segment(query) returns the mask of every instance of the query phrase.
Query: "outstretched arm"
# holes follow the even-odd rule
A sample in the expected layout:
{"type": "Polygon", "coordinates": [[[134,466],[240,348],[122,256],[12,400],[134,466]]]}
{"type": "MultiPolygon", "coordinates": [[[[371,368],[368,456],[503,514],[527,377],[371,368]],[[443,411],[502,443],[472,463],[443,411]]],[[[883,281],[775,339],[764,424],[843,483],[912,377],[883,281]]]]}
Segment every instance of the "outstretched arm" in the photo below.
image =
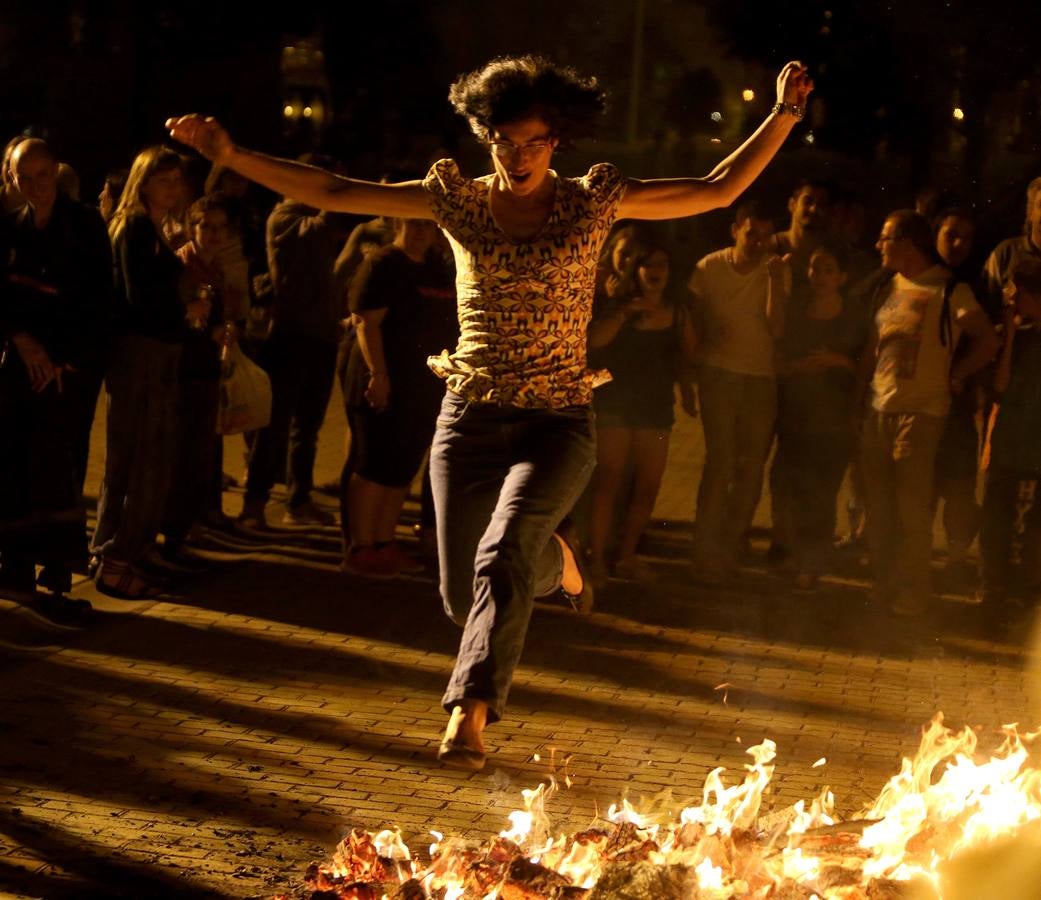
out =
{"type": "Polygon", "coordinates": [[[234,145],[227,131],[214,119],[195,115],[167,119],[166,125],[173,138],[191,147],[213,162],[234,170],[246,177],[280,194],[324,210],[365,215],[428,219],[433,218],[424,190],[418,180],[389,185],[338,176],[319,168],[280,158],[269,156],[234,145]]]}
{"type": "Polygon", "coordinates": [[[797,120],[790,111],[792,107],[803,110],[814,85],[804,65],[798,62],[789,62],[777,78],[777,99],[786,111],[769,115],[754,134],[703,178],[630,180],[618,212],[618,218],[661,219],[690,216],[732,204],[751,185],[781,147],[797,120]]]}

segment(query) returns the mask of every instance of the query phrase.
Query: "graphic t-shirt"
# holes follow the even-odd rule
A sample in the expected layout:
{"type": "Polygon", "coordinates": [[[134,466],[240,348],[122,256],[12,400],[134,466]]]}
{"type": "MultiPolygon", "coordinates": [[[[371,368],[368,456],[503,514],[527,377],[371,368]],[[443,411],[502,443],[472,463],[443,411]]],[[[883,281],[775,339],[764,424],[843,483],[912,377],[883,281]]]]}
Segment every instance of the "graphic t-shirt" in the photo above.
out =
{"type": "Polygon", "coordinates": [[[879,412],[902,413],[920,413],[938,417],[945,417],[950,407],[949,371],[951,356],[961,334],[960,324],[968,314],[982,311],[968,285],[959,282],[950,294],[950,318],[952,334],[945,347],[941,340],[941,317],[944,289],[950,277],[949,271],[938,264],[910,280],[898,273],[893,276],[885,298],[875,316],[878,339],[877,358],[872,382],[873,408],[879,412]]]}
{"type": "Polygon", "coordinates": [[[741,274],[732,265],[730,247],[707,255],[698,262],[688,286],[698,299],[703,316],[702,361],[705,365],[741,374],[764,376],[774,376],[774,346],[766,315],[768,276],[765,259],[749,273],[741,274]]]}

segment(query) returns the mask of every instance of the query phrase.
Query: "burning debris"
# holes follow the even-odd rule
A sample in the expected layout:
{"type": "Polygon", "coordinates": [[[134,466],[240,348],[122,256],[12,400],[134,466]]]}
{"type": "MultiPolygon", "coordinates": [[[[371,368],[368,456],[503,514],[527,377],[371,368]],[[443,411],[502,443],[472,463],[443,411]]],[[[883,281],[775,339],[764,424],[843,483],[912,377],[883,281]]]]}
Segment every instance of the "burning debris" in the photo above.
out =
{"type": "Polygon", "coordinates": [[[1041,770],[1031,764],[1027,747],[1037,734],[1021,735],[1007,725],[1003,744],[993,757],[977,763],[975,734],[968,728],[956,733],[945,727],[940,713],[924,731],[917,756],[906,760],[862,817],[838,823],[833,816],[834,798],[827,788],[808,805],[802,800],[783,815],[759,816],[762,796],[774,772],[775,745],[769,739],[747,751],[753,758],[743,782],[727,787],[720,767],[707,776],[700,805],[683,809],[676,821],[663,823],[641,815],[627,802],[611,807],[603,826],[554,838],[544,806],[555,785],[523,792],[525,809],[510,813],[510,828],[484,843],[445,839],[435,832],[428,865],[420,865],[395,829],[372,834],[355,830],[342,841],[330,863],[313,865],[306,876],[315,900],[723,900],[748,897],[775,900],[957,900],[964,898],[1041,896],[1041,770]]]}

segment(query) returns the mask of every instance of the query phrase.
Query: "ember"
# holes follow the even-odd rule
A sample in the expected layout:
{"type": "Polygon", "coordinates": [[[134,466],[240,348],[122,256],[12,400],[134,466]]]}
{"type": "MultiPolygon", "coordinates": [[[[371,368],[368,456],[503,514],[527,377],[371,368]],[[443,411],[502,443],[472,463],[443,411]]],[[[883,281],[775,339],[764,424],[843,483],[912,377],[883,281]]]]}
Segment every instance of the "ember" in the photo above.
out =
{"type": "Polygon", "coordinates": [[[525,808],[510,814],[510,829],[482,844],[446,840],[436,832],[429,865],[420,866],[395,830],[373,835],[355,830],[339,845],[331,863],[312,866],[307,877],[316,897],[387,900],[597,900],[621,898],[726,900],[732,898],[855,900],[910,898],[917,900],[1036,896],[1041,874],[1041,770],[1030,764],[1027,746],[1037,735],[1019,735],[1013,725],[1005,727],[1005,740],[993,758],[975,762],[977,738],[970,728],[953,733],[938,714],[925,730],[915,759],[908,759],[862,816],[839,824],[833,818],[834,798],[827,788],[811,802],[800,801],[784,816],[759,816],[761,799],[774,771],[775,744],[768,740],[748,750],[753,760],[742,783],[727,787],[721,768],[707,776],[701,805],[682,810],[675,822],[651,822],[626,802],[610,808],[605,825],[569,836],[551,834],[544,804],[556,785],[522,792],[525,808]]]}

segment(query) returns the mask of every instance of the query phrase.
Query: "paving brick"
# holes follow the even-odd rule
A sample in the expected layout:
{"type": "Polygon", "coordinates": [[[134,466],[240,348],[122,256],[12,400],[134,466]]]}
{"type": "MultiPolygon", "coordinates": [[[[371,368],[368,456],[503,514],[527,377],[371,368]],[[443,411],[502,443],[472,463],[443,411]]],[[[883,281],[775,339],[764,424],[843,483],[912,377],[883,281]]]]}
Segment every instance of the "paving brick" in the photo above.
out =
{"type": "MultiPolygon", "coordinates": [[[[146,876],[165,877],[223,897],[260,897],[274,878],[298,892],[307,862],[327,855],[349,828],[399,825],[415,849],[429,845],[429,829],[473,836],[497,834],[521,802],[520,791],[555,776],[563,787],[546,803],[554,823],[584,827],[622,797],[675,810],[700,799],[706,773],[722,765],[730,785],[743,778],[748,746],[770,736],[778,743],[777,775],[765,805],[777,809],[831,785],[841,814],[859,810],[917,746],[920,727],[941,707],[954,727],[967,721],[987,728],[982,747],[1005,720],[1029,723],[1035,690],[1023,672],[1019,649],[975,636],[953,603],[924,624],[873,619],[863,604],[849,606],[850,581],[827,580],[816,599],[792,599],[766,573],[746,568],[739,590],[715,594],[665,577],[651,597],[615,582],[598,598],[598,612],[582,621],[555,610],[537,609],[506,718],[487,732],[493,751],[486,771],[470,774],[443,770],[432,762],[445,716],[439,702],[458,641],[458,631],[442,620],[433,580],[380,584],[349,582],[338,573],[334,534],[286,537],[308,551],[308,559],[260,550],[245,564],[200,579],[182,597],[130,607],[76,587],[100,609],[98,624],[47,649],[4,661],[0,689],[0,802],[12,826],[0,840],[3,866],[51,870],[64,879],[92,854],[146,876]],[[41,851],[28,838],[42,832],[51,839],[41,851]]],[[[337,471],[342,443],[335,403],[317,467],[319,481],[337,471]]],[[[229,512],[242,500],[235,492],[225,497],[229,512]]]]}

